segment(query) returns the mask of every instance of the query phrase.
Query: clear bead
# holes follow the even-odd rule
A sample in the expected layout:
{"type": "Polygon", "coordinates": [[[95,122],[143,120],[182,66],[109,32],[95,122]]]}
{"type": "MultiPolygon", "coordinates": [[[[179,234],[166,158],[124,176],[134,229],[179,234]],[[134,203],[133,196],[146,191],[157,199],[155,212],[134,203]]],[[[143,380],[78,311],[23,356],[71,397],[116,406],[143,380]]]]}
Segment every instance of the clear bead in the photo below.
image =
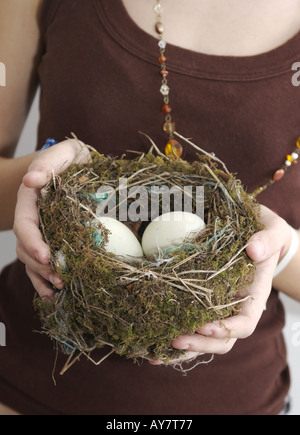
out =
{"type": "Polygon", "coordinates": [[[163,12],[163,6],[159,3],[157,3],[154,7],[154,9],[155,13],[159,16],[161,16],[161,15],[163,12]]]}
{"type": "Polygon", "coordinates": [[[161,94],[165,96],[168,96],[170,91],[170,89],[168,85],[164,84],[163,84],[160,89],[161,94]]]}
{"type": "Polygon", "coordinates": [[[165,49],[167,44],[164,40],[160,40],[158,43],[158,45],[161,49],[165,49]]]}
{"type": "Polygon", "coordinates": [[[169,135],[174,133],[176,129],[176,124],[170,120],[171,121],[167,121],[163,126],[163,130],[168,134],[169,134],[169,135]]]}

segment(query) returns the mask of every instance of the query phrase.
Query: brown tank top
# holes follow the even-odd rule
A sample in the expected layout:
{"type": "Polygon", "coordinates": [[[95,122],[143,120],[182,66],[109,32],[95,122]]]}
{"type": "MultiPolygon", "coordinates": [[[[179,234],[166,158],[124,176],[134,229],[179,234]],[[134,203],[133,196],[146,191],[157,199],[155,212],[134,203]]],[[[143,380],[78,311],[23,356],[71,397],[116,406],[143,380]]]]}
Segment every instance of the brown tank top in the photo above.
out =
{"type": "MultiPolygon", "coordinates": [[[[246,340],[239,340],[233,350],[225,356],[216,356],[211,364],[198,366],[185,377],[171,368],[151,366],[145,362],[139,365],[118,356],[111,356],[98,368],[84,358],[62,377],[56,373],[57,386],[53,384],[52,373],[55,357],[54,346],[45,335],[37,333],[41,328],[32,304],[34,290],[21,263],[17,261],[5,269],[0,276],[0,319],[7,327],[7,347],[0,350],[0,401],[26,414],[42,414],[163,415],[275,415],[280,412],[289,389],[289,373],[283,336],[284,312],[276,290],[272,291],[266,310],[254,334],[246,340]]],[[[159,69],[157,62],[157,40],[143,31],[131,20],[121,0],[44,0],[41,21],[44,44],[44,52],[39,68],[41,87],[39,149],[49,136],[61,141],[73,131],[82,140],[104,153],[120,155],[129,150],[147,151],[150,143],[137,132],[142,131],[151,136],[158,146],[164,147],[165,136],[161,129],[162,123],[159,69]]],[[[300,33],[284,45],[267,53],[249,57],[229,57],[205,55],[170,45],[168,51],[169,83],[173,90],[172,99],[178,131],[208,151],[215,152],[242,181],[249,191],[265,183],[282,164],[286,154],[291,152],[300,133],[300,90],[291,84],[293,63],[300,60],[300,33]]],[[[295,164],[283,179],[260,196],[261,203],[273,209],[293,226],[300,227],[300,170],[295,164]]],[[[195,156],[193,150],[185,147],[185,158],[192,160],[195,156]]],[[[57,363],[57,369],[63,367],[66,357],[60,354],[57,363]]],[[[104,348],[95,358],[108,353],[104,348]]]]}

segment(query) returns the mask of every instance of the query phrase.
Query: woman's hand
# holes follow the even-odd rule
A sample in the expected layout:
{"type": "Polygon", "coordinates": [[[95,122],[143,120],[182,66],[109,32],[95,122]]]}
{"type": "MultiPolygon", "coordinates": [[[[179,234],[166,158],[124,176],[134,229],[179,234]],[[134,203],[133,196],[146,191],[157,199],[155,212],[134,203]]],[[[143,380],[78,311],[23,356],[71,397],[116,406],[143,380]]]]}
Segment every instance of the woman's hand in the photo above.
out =
{"type": "MultiPolygon", "coordinates": [[[[291,241],[291,234],[287,223],[266,207],[261,206],[262,217],[262,221],[265,225],[266,229],[255,234],[249,241],[249,245],[247,248],[247,253],[250,258],[256,262],[256,272],[253,284],[249,287],[248,291],[251,298],[244,303],[242,310],[240,314],[227,319],[221,322],[217,321],[199,328],[196,334],[179,336],[171,345],[176,349],[183,349],[188,351],[185,356],[177,360],[170,361],[170,364],[191,359],[202,354],[226,354],[233,348],[237,340],[248,338],[254,332],[263,313],[272,288],[272,283],[275,270],[281,253],[287,252],[291,241]]],[[[156,365],[163,364],[163,361],[152,361],[151,364],[156,365]]]]}
{"type": "Polygon", "coordinates": [[[53,287],[54,286],[58,289],[63,289],[63,283],[59,277],[54,273],[50,263],[50,251],[48,246],[44,243],[42,235],[39,229],[39,219],[37,205],[37,201],[41,189],[46,186],[53,176],[66,170],[73,162],[80,163],[88,162],[90,155],[88,148],[82,143],[74,139],[70,139],[60,143],[38,154],[31,163],[20,187],[18,194],[18,199],[15,213],[14,230],[17,240],[17,257],[26,265],[26,271],[34,287],[40,296],[44,299],[53,298],[55,293],[53,287]]]}

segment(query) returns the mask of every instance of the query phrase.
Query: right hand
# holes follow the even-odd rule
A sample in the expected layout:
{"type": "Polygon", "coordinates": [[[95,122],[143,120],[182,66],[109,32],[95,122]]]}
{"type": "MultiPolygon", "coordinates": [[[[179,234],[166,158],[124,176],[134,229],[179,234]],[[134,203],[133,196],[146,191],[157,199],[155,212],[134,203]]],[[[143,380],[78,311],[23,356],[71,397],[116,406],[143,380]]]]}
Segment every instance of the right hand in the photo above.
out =
{"type": "Polygon", "coordinates": [[[82,143],[74,139],[69,139],[37,154],[30,165],[27,173],[24,177],[18,193],[18,198],[15,213],[14,230],[17,240],[17,255],[20,261],[25,264],[27,273],[35,289],[43,300],[54,299],[55,292],[53,286],[59,290],[63,289],[64,286],[62,281],[54,272],[50,262],[50,250],[48,246],[44,241],[41,233],[39,229],[39,219],[37,205],[37,201],[41,189],[46,186],[53,176],[63,172],[73,163],[84,163],[88,162],[90,155],[88,148],[82,143]]]}

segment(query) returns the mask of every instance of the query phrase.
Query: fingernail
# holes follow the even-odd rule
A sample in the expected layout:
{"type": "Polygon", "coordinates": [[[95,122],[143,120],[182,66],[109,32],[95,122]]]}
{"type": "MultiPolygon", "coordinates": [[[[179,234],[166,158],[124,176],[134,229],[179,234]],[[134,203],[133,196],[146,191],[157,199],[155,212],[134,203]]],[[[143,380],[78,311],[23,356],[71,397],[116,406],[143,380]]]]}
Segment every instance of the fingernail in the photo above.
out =
{"type": "Polygon", "coordinates": [[[156,366],[161,365],[164,363],[162,361],[156,360],[152,360],[154,361],[149,361],[150,364],[156,366]]]}
{"type": "Polygon", "coordinates": [[[265,245],[262,241],[258,241],[257,244],[256,248],[257,250],[257,254],[261,257],[263,257],[265,255],[266,251],[265,245]]]}
{"type": "Polygon", "coordinates": [[[42,301],[46,303],[52,303],[54,301],[55,297],[55,293],[52,294],[41,296],[42,301]]]}
{"type": "Polygon", "coordinates": [[[45,265],[50,263],[50,259],[49,255],[44,253],[45,254],[35,254],[35,258],[36,258],[39,263],[40,261],[40,263],[45,265]]]}
{"type": "Polygon", "coordinates": [[[212,330],[208,329],[203,329],[202,334],[208,337],[212,337],[214,333],[212,330]]]}
{"type": "Polygon", "coordinates": [[[265,256],[266,252],[265,244],[260,240],[257,240],[253,242],[254,250],[255,254],[253,255],[255,256],[254,260],[259,260],[263,258],[265,256]]]}
{"type": "Polygon", "coordinates": [[[175,341],[173,341],[172,346],[177,349],[182,350],[188,350],[190,346],[188,343],[178,343],[175,341]]]}
{"type": "Polygon", "coordinates": [[[200,335],[206,336],[210,337],[214,335],[214,331],[210,328],[212,327],[210,326],[203,325],[202,327],[197,330],[197,333],[200,335]]]}
{"type": "Polygon", "coordinates": [[[38,254],[35,254],[35,259],[36,257],[37,261],[41,262],[38,254]]]}
{"type": "Polygon", "coordinates": [[[58,276],[54,275],[50,275],[49,279],[52,284],[55,285],[59,285],[63,283],[63,282],[58,276]]]}

